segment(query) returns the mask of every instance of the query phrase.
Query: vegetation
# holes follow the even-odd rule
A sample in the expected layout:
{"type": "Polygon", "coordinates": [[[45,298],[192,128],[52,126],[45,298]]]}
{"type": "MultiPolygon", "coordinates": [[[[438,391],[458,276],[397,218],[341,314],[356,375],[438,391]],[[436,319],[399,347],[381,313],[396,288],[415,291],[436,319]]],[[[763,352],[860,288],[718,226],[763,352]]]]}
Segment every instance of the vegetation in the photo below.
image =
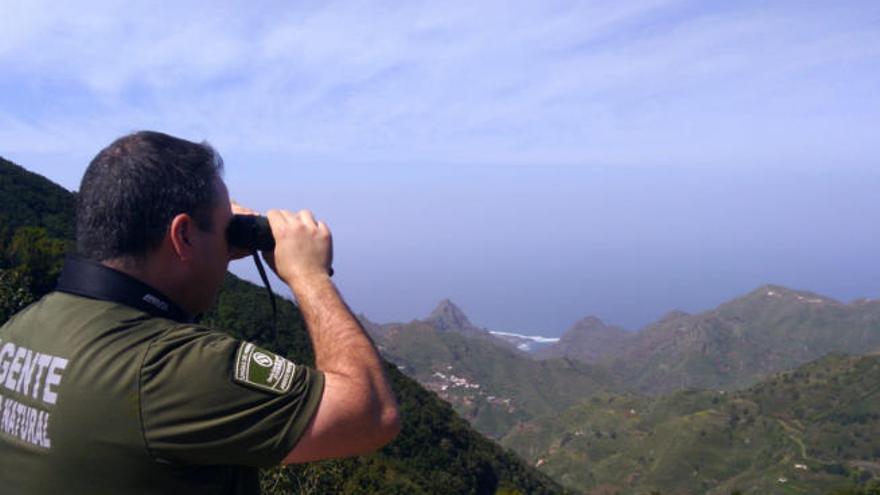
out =
{"type": "Polygon", "coordinates": [[[63,254],[71,248],[74,232],[74,214],[75,196],[63,188],[0,157],[0,321],[5,321],[11,315],[54,287],[63,259],[63,254]]]}
{"type": "Polygon", "coordinates": [[[662,493],[826,493],[855,484],[859,486],[880,478],[880,451],[876,439],[880,437],[880,356],[852,356],[833,355],[789,372],[778,374],[745,391],[730,394],[717,391],[686,391],[660,397],[608,394],[593,397],[559,415],[528,423],[504,438],[503,442],[559,481],[581,491],[605,487],[623,493],[644,493],[653,490],[662,493]]]}
{"type": "Polygon", "coordinates": [[[4,322],[12,315],[32,302],[35,298],[29,289],[31,282],[19,270],[11,269],[0,269],[0,322],[4,322]]]}
{"type": "Polygon", "coordinates": [[[55,239],[74,239],[75,196],[62,187],[37,174],[30,172],[19,166],[0,157],[0,242],[6,244],[18,228],[24,226],[40,227],[46,230],[48,236],[55,239]]]}

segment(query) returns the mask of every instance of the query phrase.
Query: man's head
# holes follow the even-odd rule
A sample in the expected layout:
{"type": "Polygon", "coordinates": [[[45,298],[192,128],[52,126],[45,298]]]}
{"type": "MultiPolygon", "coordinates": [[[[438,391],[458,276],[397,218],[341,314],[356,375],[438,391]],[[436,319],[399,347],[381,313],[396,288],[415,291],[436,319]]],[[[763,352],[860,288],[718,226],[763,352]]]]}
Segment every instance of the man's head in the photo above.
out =
{"type": "Polygon", "coordinates": [[[78,197],[77,222],[77,250],[83,256],[119,267],[131,268],[150,278],[146,281],[172,293],[166,294],[192,312],[205,311],[213,301],[229,260],[229,254],[225,239],[225,229],[231,215],[228,193],[221,179],[222,159],[208,144],[190,142],[157,132],[141,131],[118,139],[104,149],[92,160],[83,177],[78,197]]]}
{"type": "Polygon", "coordinates": [[[211,212],[220,199],[216,197],[215,180],[222,170],[222,159],[209,145],[190,142],[157,132],[141,131],[118,139],[100,152],[91,162],[82,179],[78,197],[77,226],[77,249],[80,254],[97,261],[127,258],[133,261],[144,257],[159,245],[171,221],[178,214],[187,212],[204,230],[212,230],[211,212]]]}

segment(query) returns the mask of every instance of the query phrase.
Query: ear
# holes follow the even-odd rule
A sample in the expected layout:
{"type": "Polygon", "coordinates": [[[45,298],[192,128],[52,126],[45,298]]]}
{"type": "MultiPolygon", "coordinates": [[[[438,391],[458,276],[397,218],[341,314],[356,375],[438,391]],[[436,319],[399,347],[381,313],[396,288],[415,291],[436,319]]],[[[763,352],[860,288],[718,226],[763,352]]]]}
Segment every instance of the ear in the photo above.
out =
{"type": "Polygon", "coordinates": [[[187,261],[193,258],[193,246],[191,242],[195,221],[187,214],[183,213],[177,215],[172,219],[169,230],[169,236],[171,244],[178,258],[182,261],[187,261]]]}

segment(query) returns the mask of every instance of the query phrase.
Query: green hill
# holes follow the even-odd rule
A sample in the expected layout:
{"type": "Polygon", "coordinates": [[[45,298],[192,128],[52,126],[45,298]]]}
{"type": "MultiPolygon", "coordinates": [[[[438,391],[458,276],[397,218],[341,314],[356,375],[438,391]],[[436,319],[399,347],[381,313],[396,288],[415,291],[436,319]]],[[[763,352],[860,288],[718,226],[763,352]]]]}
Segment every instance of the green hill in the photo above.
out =
{"type": "Polygon", "coordinates": [[[534,353],[535,358],[544,359],[559,357],[566,357],[589,363],[597,363],[610,356],[615,356],[621,354],[635,337],[636,335],[619,327],[606,325],[598,318],[591,316],[578,321],[562,335],[559,341],[534,353]]]}
{"type": "Polygon", "coordinates": [[[592,493],[707,493],[711,494],[746,493],[826,493],[849,486],[854,481],[863,482],[880,477],[880,355],[856,357],[833,355],[794,370],[773,376],[746,390],[732,394],[713,391],[687,391],[656,398],[607,394],[593,397],[556,416],[526,423],[502,441],[563,484],[592,493]]]}
{"type": "Polygon", "coordinates": [[[71,248],[74,232],[74,218],[75,196],[61,187],[0,157],[0,321],[5,321],[11,314],[20,309],[37,295],[45,293],[53,287],[60,270],[63,254],[71,248]]]}
{"type": "Polygon", "coordinates": [[[482,433],[498,439],[519,423],[543,415],[556,413],[597,392],[619,387],[612,376],[605,368],[568,359],[537,361],[505,342],[468,324],[466,317],[447,300],[439,305],[446,313],[457,315],[452,319],[439,319],[437,309],[429,318],[404,324],[369,325],[384,357],[398,365],[400,369],[449,402],[482,433]],[[451,321],[465,322],[464,326],[450,324],[451,321]]]}
{"type": "Polygon", "coordinates": [[[609,367],[629,390],[654,395],[689,389],[737,389],[746,387],[773,373],[793,368],[833,352],[858,354],[880,349],[880,300],[862,300],[847,304],[819,295],[768,284],[709,311],[692,315],[674,311],[635,334],[627,334],[590,317],[578,323],[557,343],[541,352],[538,356],[563,355],[609,367]]]}
{"type": "MultiPolygon", "coordinates": [[[[265,493],[489,493],[560,493],[564,491],[555,482],[525,464],[513,454],[479,434],[446,403],[392,366],[387,367],[402,409],[403,431],[396,440],[376,454],[339,461],[328,461],[265,471],[262,480],[265,493]]],[[[16,310],[53,288],[63,251],[69,248],[72,240],[74,195],[43,178],[2,159],[0,163],[0,196],[3,206],[0,216],[0,232],[5,232],[0,252],[0,325],[16,310]]],[[[292,302],[278,297],[278,341],[271,340],[273,322],[265,291],[230,274],[226,279],[216,307],[204,322],[261,343],[298,362],[313,363],[310,347],[300,314],[292,302]]]]}
{"type": "Polygon", "coordinates": [[[44,228],[50,237],[62,239],[74,239],[75,195],[60,186],[5,159],[0,156],[0,239],[4,244],[11,239],[16,229],[23,226],[34,226],[44,228]]]}
{"type": "Polygon", "coordinates": [[[616,369],[627,377],[626,381],[642,392],[657,393],[688,388],[738,388],[749,385],[771,373],[792,368],[834,352],[857,354],[880,348],[880,301],[862,301],[850,304],[844,304],[826,297],[776,286],[765,286],[705,313],[673,319],[651,327],[642,332],[635,345],[616,362],[616,369]]]}

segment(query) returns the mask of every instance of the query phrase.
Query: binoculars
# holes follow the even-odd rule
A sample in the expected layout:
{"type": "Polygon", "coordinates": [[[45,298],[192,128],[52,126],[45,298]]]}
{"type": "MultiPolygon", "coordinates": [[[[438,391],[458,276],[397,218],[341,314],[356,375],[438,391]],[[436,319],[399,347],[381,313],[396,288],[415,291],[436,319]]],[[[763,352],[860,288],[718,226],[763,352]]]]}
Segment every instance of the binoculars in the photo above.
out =
{"type": "MultiPolygon", "coordinates": [[[[235,214],[230,222],[226,233],[228,242],[230,246],[254,252],[259,251],[273,251],[275,247],[275,241],[267,218],[263,216],[251,215],[241,215],[235,214]]],[[[255,253],[255,260],[258,264],[258,268],[262,273],[262,268],[255,253]]],[[[333,268],[329,268],[328,272],[331,277],[334,273],[333,268]]]]}
{"type": "Polygon", "coordinates": [[[227,229],[227,240],[231,246],[251,251],[273,251],[275,246],[275,241],[267,218],[263,216],[251,215],[241,215],[235,214],[231,220],[227,229]]]}

